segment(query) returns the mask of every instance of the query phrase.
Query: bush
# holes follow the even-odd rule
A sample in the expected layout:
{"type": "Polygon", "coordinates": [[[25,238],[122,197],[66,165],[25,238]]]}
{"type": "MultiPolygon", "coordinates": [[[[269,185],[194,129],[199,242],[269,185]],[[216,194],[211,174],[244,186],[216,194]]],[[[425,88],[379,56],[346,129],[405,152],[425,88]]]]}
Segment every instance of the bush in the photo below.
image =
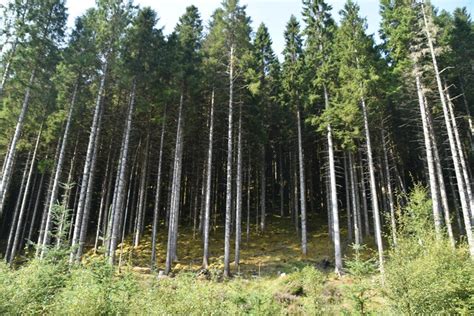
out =
{"type": "Polygon", "coordinates": [[[43,314],[47,312],[54,302],[55,295],[59,289],[63,287],[69,274],[68,270],[66,266],[57,262],[53,263],[45,260],[33,260],[17,271],[10,272],[10,283],[6,285],[11,304],[6,304],[4,308],[8,314],[43,314]]]}
{"type": "Polygon", "coordinates": [[[398,231],[398,238],[397,247],[390,251],[386,266],[385,293],[393,309],[398,313],[417,314],[442,314],[462,313],[469,314],[474,312],[474,266],[464,247],[453,249],[446,238],[437,238],[433,232],[433,222],[431,214],[431,204],[427,197],[426,190],[418,185],[410,195],[409,202],[400,219],[401,226],[398,231]]]}
{"type": "Polygon", "coordinates": [[[128,313],[131,299],[137,291],[137,285],[134,278],[130,274],[118,275],[117,276],[113,267],[104,262],[96,261],[86,268],[80,266],[73,269],[71,276],[67,281],[65,286],[57,296],[56,302],[54,308],[54,314],[58,314],[71,315],[75,314],[86,315],[97,315],[101,314],[112,315],[123,315],[128,313]]]}

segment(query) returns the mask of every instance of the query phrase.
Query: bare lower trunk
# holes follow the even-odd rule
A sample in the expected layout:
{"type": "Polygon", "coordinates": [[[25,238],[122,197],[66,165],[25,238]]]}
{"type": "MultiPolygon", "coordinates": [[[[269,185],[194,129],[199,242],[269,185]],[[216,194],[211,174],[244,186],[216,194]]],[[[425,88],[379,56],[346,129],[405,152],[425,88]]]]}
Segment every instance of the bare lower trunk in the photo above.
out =
{"type": "Polygon", "coordinates": [[[181,94],[178,117],[177,131],[175,151],[173,174],[172,187],[171,207],[170,212],[169,226],[166,261],[165,274],[169,274],[171,270],[171,265],[176,259],[176,251],[178,232],[178,225],[181,190],[182,159],[183,149],[183,101],[184,96],[181,94]]]}
{"type": "Polygon", "coordinates": [[[467,201],[468,197],[464,187],[462,170],[453,132],[452,123],[450,120],[449,112],[438,67],[433,44],[428,27],[428,22],[423,2],[421,3],[424,23],[424,28],[427,36],[428,46],[429,46],[435,75],[439,94],[441,102],[446,125],[449,143],[454,166],[463,213],[466,230],[466,236],[468,241],[471,258],[474,258],[474,239],[471,224],[471,219],[469,218],[470,206],[467,201]]]}
{"type": "Polygon", "coordinates": [[[266,183],[265,156],[266,158],[265,150],[265,146],[266,145],[262,144],[261,151],[260,172],[260,228],[262,232],[265,230],[265,226],[266,222],[265,223],[266,215],[266,183]]]}
{"type": "Polygon", "coordinates": [[[469,176],[468,167],[466,163],[466,159],[464,154],[462,142],[460,137],[456,119],[454,112],[454,106],[451,101],[449,93],[448,88],[446,88],[446,96],[448,103],[448,107],[449,111],[450,119],[452,123],[452,127],[454,134],[455,141],[458,152],[460,163],[462,173],[466,188],[466,195],[468,199],[469,203],[470,212],[471,218],[471,226],[474,222],[474,200],[471,185],[471,180],[469,176]]]}
{"type": "Polygon", "coordinates": [[[65,159],[68,140],[72,121],[72,117],[74,109],[78,87],[77,82],[74,87],[67,118],[62,140],[57,163],[53,178],[53,182],[49,199],[47,211],[48,211],[48,216],[46,222],[46,231],[50,231],[51,214],[53,210],[54,205],[58,203],[57,199],[59,190],[63,166],[65,159]]]}
{"type": "Polygon", "coordinates": [[[379,269],[383,275],[384,270],[383,259],[383,248],[381,228],[381,224],[379,210],[379,206],[377,198],[376,180],[375,177],[374,163],[372,155],[372,150],[367,111],[365,101],[362,97],[361,102],[363,114],[365,136],[366,140],[367,153],[369,173],[369,180],[372,199],[372,205],[375,227],[374,226],[376,242],[378,250],[379,260],[379,269]]]}
{"type": "Polygon", "coordinates": [[[39,186],[37,190],[35,205],[34,204],[33,212],[30,223],[28,234],[26,239],[28,242],[32,242],[33,232],[35,227],[36,219],[39,207],[42,194],[42,190],[44,182],[44,177],[45,173],[43,172],[40,179],[39,186]]]}
{"type": "MultiPolygon", "coordinates": [[[[338,209],[337,192],[336,172],[335,167],[334,147],[332,133],[332,128],[329,123],[327,130],[328,155],[329,163],[329,178],[330,200],[330,207],[329,211],[332,225],[332,237],[334,245],[335,257],[335,271],[337,274],[342,272],[342,258],[340,240],[339,215],[338,209]]],[[[329,107],[329,97],[326,86],[324,84],[325,104],[326,109],[330,108],[329,107]]]]}
{"type": "Polygon", "coordinates": [[[306,195],[305,197],[306,190],[305,186],[304,163],[304,156],[302,142],[302,138],[301,115],[299,107],[297,110],[297,118],[298,140],[298,155],[299,169],[300,191],[301,215],[301,244],[303,256],[307,254],[307,239],[306,216],[306,195]]]}
{"type": "Polygon", "coordinates": [[[360,245],[362,242],[362,237],[360,225],[360,213],[359,206],[357,202],[357,188],[356,184],[357,182],[355,173],[356,173],[353,156],[352,152],[348,152],[348,164],[350,183],[351,183],[350,187],[352,207],[354,234],[355,245],[360,245]]]}
{"type": "Polygon", "coordinates": [[[234,47],[232,44],[230,51],[229,80],[229,101],[228,124],[227,165],[226,168],[226,192],[225,215],[225,231],[224,254],[224,277],[230,277],[230,241],[231,233],[230,229],[231,223],[232,190],[232,168],[233,146],[233,96],[234,78],[233,74],[234,70],[234,47]]]}
{"type": "Polygon", "coordinates": [[[123,135],[121,152],[119,160],[119,164],[117,169],[116,186],[114,193],[113,202],[111,208],[111,214],[109,220],[111,224],[110,231],[110,242],[108,243],[107,252],[110,264],[114,264],[115,260],[115,250],[116,250],[119,238],[121,224],[122,222],[123,206],[125,198],[126,188],[126,178],[128,159],[129,143],[132,124],[132,119],[135,102],[135,97],[136,83],[134,79],[132,86],[127,116],[125,124],[125,130],[123,135]]]}
{"type": "Polygon", "coordinates": [[[35,79],[35,70],[33,70],[27,86],[20,114],[18,118],[13,137],[10,143],[6,158],[5,159],[3,167],[3,171],[0,180],[0,218],[2,217],[3,211],[5,204],[7,193],[11,179],[13,171],[13,167],[15,160],[16,154],[17,144],[20,138],[29,104],[31,89],[35,79]]]}
{"type": "MultiPolygon", "coordinates": [[[[452,229],[451,220],[449,210],[449,206],[443,174],[440,157],[439,158],[438,148],[436,140],[433,127],[433,122],[430,113],[428,113],[428,129],[429,127],[431,141],[433,145],[433,155],[439,187],[441,202],[442,207],[449,240],[450,240],[452,246],[455,247],[455,241],[452,229]]],[[[426,98],[425,101],[426,104],[426,98]]]]}
{"type": "Polygon", "coordinates": [[[80,235],[84,212],[87,192],[87,187],[89,182],[90,172],[96,139],[97,130],[101,119],[102,107],[102,100],[105,87],[105,83],[107,71],[107,61],[103,68],[103,72],[97,96],[91,128],[85,161],[82,175],[81,186],[74,225],[74,229],[72,239],[72,250],[70,254],[70,263],[77,259],[76,254],[77,248],[79,244],[80,235]]]}
{"type": "Polygon", "coordinates": [[[391,179],[390,168],[387,149],[386,146],[385,130],[382,127],[382,148],[384,161],[385,171],[387,183],[386,182],[387,188],[387,193],[390,215],[391,231],[392,237],[392,241],[395,247],[397,244],[397,234],[396,227],[395,208],[393,194],[391,179]]]}
{"type": "Polygon", "coordinates": [[[151,269],[155,269],[156,261],[156,245],[157,235],[159,220],[159,208],[161,193],[162,172],[163,152],[165,131],[166,129],[166,107],[165,109],[163,117],[161,136],[160,139],[160,144],[159,155],[157,176],[155,197],[154,206],[153,216],[152,233],[152,244],[151,265],[151,269]]]}
{"type": "Polygon", "coordinates": [[[139,244],[141,235],[143,234],[143,226],[146,209],[146,203],[147,197],[146,190],[147,186],[148,156],[150,139],[150,135],[148,131],[146,140],[146,144],[144,150],[142,166],[141,171],[139,191],[139,198],[137,218],[137,222],[135,234],[134,239],[134,245],[136,248],[139,244]]]}
{"type": "Polygon", "coordinates": [[[203,226],[203,268],[208,269],[209,253],[209,231],[210,219],[211,197],[211,191],[212,169],[213,147],[214,121],[214,110],[215,92],[213,88],[211,98],[211,103],[209,125],[209,133],[207,162],[206,171],[207,169],[206,179],[205,200],[205,204],[203,226]]]}
{"type": "Polygon", "coordinates": [[[237,150],[237,164],[236,187],[236,215],[235,219],[236,223],[235,249],[235,263],[237,267],[239,266],[240,254],[241,232],[241,226],[242,218],[241,220],[242,210],[242,107],[240,106],[238,131],[237,150]]]}
{"type": "Polygon", "coordinates": [[[432,203],[433,212],[433,216],[435,225],[436,234],[440,237],[441,231],[441,224],[440,209],[438,197],[438,188],[435,169],[434,164],[433,151],[428,122],[428,110],[427,105],[424,101],[424,97],[420,78],[418,74],[416,76],[416,82],[418,95],[418,99],[422,121],[424,141],[425,145],[426,156],[426,160],[428,168],[428,173],[432,203]]]}
{"type": "Polygon", "coordinates": [[[19,214],[22,198],[26,190],[26,187],[28,175],[28,170],[31,169],[30,166],[33,162],[31,158],[31,151],[30,151],[25,165],[22,177],[20,189],[18,193],[18,198],[15,204],[12,221],[9,232],[7,244],[6,255],[6,259],[7,263],[11,263],[12,258],[11,258],[10,254],[12,250],[15,233],[17,229],[17,224],[19,221],[19,214]]]}
{"type": "Polygon", "coordinates": [[[15,235],[11,249],[11,252],[8,258],[8,263],[11,264],[15,257],[18,246],[20,242],[20,238],[21,234],[20,233],[23,223],[26,211],[27,204],[31,182],[33,175],[38,149],[42,132],[42,126],[41,126],[37,137],[36,142],[31,160],[30,167],[28,173],[26,184],[21,204],[20,210],[16,227],[15,235]]]}

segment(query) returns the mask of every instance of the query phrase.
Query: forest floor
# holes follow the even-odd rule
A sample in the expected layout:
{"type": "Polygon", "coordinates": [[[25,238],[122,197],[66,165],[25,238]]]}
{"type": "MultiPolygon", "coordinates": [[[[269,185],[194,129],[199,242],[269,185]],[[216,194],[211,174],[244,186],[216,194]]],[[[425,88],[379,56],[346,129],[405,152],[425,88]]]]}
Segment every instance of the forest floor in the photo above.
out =
{"type": "MultiPolygon", "coordinates": [[[[318,218],[310,218],[308,228],[308,238],[307,255],[303,256],[301,250],[301,238],[294,225],[289,218],[274,215],[268,217],[265,230],[262,232],[255,223],[250,224],[249,234],[247,238],[246,223],[243,223],[240,259],[240,264],[238,268],[235,267],[234,257],[235,239],[231,238],[231,267],[232,273],[244,278],[259,276],[277,276],[282,273],[288,273],[308,265],[314,266],[323,272],[330,273],[334,268],[334,252],[333,243],[329,237],[327,224],[318,224],[324,221],[318,218]]],[[[202,260],[202,240],[197,232],[193,232],[192,228],[180,228],[178,242],[178,260],[173,267],[173,274],[185,271],[194,272],[201,270],[202,260]]],[[[148,226],[138,246],[134,248],[132,236],[127,237],[123,244],[118,246],[117,256],[122,256],[122,265],[134,268],[137,271],[147,272],[150,265],[151,251],[151,227],[148,226]]],[[[224,237],[224,227],[218,226],[210,231],[210,250],[209,269],[223,269],[224,237]]],[[[166,255],[167,229],[161,224],[157,239],[157,270],[164,269],[166,255]]],[[[343,254],[350,258],[352,252],[350,245],[346,242],[342,242],[343,254]]],[[[86,261],[100,255],[100,250],[96,255],[90,250],[86,257],[86,261]]],[[[365,244],[372,248],[373,240],[366,240],[365,244]]],[[[342,229],[341,240],[345,240],[346,231],[342,229]]],[[[369,249],[364,255],[372,254],[369,249]]]]}
{"type": "MultiPolygon", "coordinates": [[[[370,301],[368,309],[372,311],[380,310],[384,303],[382,297],[376,289],[379,281],[377,276],[367,276],[364,282],[370,285],[363,289],[358,289],[354,292],[353,285],[360,282],[348,274],[341,276],[334,274],[332,242],[329,238],[327,224],[319,225],[325,220],[317,218],[310,219],[308,229],[308,252],[306,256],[302,256],[300,238],[291,219],[274,215],[268,217],[267,226],[264,232],[257,231],[255,223],[250,225],[250,233],[247,241],[246,224],[242,228],[242,240],[240,265],[238,269],[232,261],[231,268],[233,278],[229,280],[222,279],[223,261],[223,226],[210,231],[210,265],[207,271],[201,270],[202,256],[202,242],[200,236],[188,228],[181,229],[178,240],[178,261],[173,265],[172,274],[175,283],[172,287],[180,288],[185,285],[178,285],[182,276],[191,276],[192,282],[186,281],[184,291],[198,291],[200,286],[196,287],[196,282],[209,281],[207,287],[214,287],[223,293],[237,287],[246,300],[255,293],[267,293],[273,303],[283,308],[284,314],[292,314],[333,313],[350,312],[355,310],[355,305],[360,299],[370,301]],[[312,304],[308,303],[309,296],[303,285],[293,285],[299,282],[304,283],[305,279],[311,280],[318,289],[311,299],[312,304]],[[314,279],[305,272],[305,267],[310,267],[319,276],[314,279]],[[312,306],[317,301],[318,307],[312,306]],[[289,289],[288,282],[292,284],[289,289]]],[[[152,286],[160,276],[149,269],[151,253],[151,230],[148,226],[138,247],[133,247],[131,236],[118,248],[122,255],[121,271],[133,273],[146,286],[152,286]]],[[[163,224],[159,233],[157,252],[157,270],[164,269],[166,253],[166,235],[163,224]]],[[[347,243],[342,245],[346,260],[352,257],[352,248],[347,243]]],[[[86,263],[101,255],[90,253],[85,258],[86,263]]],[[[373,256],[373,251],[369,248],[364,251],[364,257],[373,256]]],[[[233,250],[236,241],[232,239],[231,245],[233,250]]],[[[372,245],[374,241],[368,240],[367,244],[372,245]]],[[[345,240],[344,231],[341,240],[345,240]]],[[[266,310],[260,314],[269,314],[266,310]]],[[[234,254],[232,249],[232,259],[234,254]]]]}

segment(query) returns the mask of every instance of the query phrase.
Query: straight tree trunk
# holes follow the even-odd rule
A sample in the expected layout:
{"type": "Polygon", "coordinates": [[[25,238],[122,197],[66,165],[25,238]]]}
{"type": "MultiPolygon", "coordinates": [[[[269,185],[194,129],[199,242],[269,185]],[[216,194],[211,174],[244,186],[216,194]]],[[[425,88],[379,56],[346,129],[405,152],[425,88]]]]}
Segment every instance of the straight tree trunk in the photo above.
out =
{"type": "Polygon", "coordinates": [[[372,199],[372,205],[375,227],[375,232],[376,242],[378,250],[379,260],[379,268],[382,274],[384,273],[383,250],[380,215],[379,212],[379,207],[377,197],[376,181],[375,176],[374,163],[372,155],[372,150],[367,111],[365,101],[362,97],[361,101],[363,116],[367,151],[369,174],[369,180],[372,199]]]}
{"type": "Polygon", "coordinates": [[[33,232],[35,227],[36,219],[39,207],[42,194],[42,190],[44,183],[44,178],[45,172],[43,172],[40,179],[39,186],[37,190],[36,198],[32,216],[30,223],[30,225],[26,240],[30,243],[32,243],[33,232]]]}
{"type": "Polygon", "coordinates": [[[184,96],[182,92],[180,99],[179,111],[178,116],[177,131],[175,151],[173,174],[172,191],[168,238],[167,247],[166,266],[164,271],[166,275],[170,273],[172,264],[177,258],[177,243],[180,206],[181,194],[181,182],[182,166],[183,144],[183,110],[184,96]]]}
{"type": "Polygon", "coordinates": [[[31,158],[31,151],[30,151],[25,165],[22,177],[20,189],[18,193],[18,198],[15,204],[12,221],[9,232],[7,244],[6,255],[6,262],[10,264],[12,259],[10,255],[13,245],[14,238],[18,221],[19,223],[19,214],[22,198],[22,197],[26,191],[26,185],[28,181],[28,177],[29,173],[28,170],[31,169],[30,166],[33,162],[31,158]]]}
{"type": "Polygon", "coordinates": [[[359,149],[358,153],[360,164],[360,169],[361,179],[360,183],[361,191],[362,203],[364,215],[364,220],[365,236],[369,236],[370,234],[369,215],[367,201],[366,179],[364,164],[362,157],[361,151],[359,149]]]}
{"type": "Polygon", "coordinates": [[[260,210],[261,208],[260,215],[260,229],[262,232],[265,230],[265,226],[266,222],[265,223],[266,215],[266,178],[265,161],[266,155],[265,146],[266,145],[262,144],[261,152],[260,173],[260,210]]]}
{"type": "MultiPolygon", "coordinates": [[[[443,87],[432,40],[428,26],[428,22],[423,1],[421,4],[426,35],[432,59],[433,66],[442,107],[445,120],[450,148],[454,166],[463,213],[466,230],[466,236],[468,241],[471,258],[474,258],[474,239],[471,224],[471,219],[469,218],[470,206],[467,200],[468,196],[465,190],[460,160],[456,146],[453,130],[452,123],[450,120],[449,112],[445,94],[444,95],[443,87]]],[[[470,204],[472,205],[472,199],[470,204]]]]}
{"type": "Polygon", "coordinates": [[[10,143],[6,158],[5,159],[3,167],[3,171],[0,180],[0,218],[2,217],[6,199],[8,189],[11,181],[13,170],[13,166],[15,161],[17,145],[20,138],[29,104],[30,96],[31,92],[31,88],[34,82],[35,78],[36,71],[33,70],[27,86],[20,114],[18,118],[13,137],[10,143]]]}
{"type": "Polygon", "coordinates": [[[8,258],[8,262],[10,266],[15,257],[18,246],[20,242],[21,230],[25,216],[28,198],[36,160],[39,145],[42,132],[42,125],[38,133],[38,134],[33,152],[33,156],[32,156],[25,187],[22,200],[19,214],[15,232],[15,235],[11,249],[11,252],[8,258]]]}
{"type": "Polygon", "coordinates": [[[157,176],[155,198],[153,215],[152,234],[152,244],[151,265],[151,269],[154,270],[156,265],[156,248],[157,234],[159,222],[159,208],[161,193],[162,171],[163,154],[164,140],[166,128],[166,109],[165,107],[163,118],[161,134],[160,139],[160,144],[159,155],[157,176]]]}
{"type": "Polygon", "coordinates": [[[395,219],[395,209],[391,179],[390,168],[387,149],[386,144],[385,131],[383,126],[381,130],[382,136],[381,134],[382,140],[382,147],[384,163],[385,168],[387,193],[390,215],[391,231],[393,243],[395,247],[397,244],[396,217],[395,219]]]}
{"type": "Polygon", "coordinates": [[[460,137],[456,119],[454,112],[454,106],[452,103],[449,93],[448,87],[446,87],[446,96],[448,103],[448,107],[451,123],[452,121],[452,127],[454,134],[455,141],[458,152],[462,174],[464,179],[466,190],[466,195],[468,199],[469,203],[471,218],[471,226],[474,222],[474,200],[471,185],[471,181],[469,176],[468,167],[466,163],[466,159],[464,153],[461,139],[460,137]]]}
{"type": "MultiPolygon", "coordinates": [[[[53,207],[58,203],[57,199],[59,190],[63,166],[65,159],[68,140],[72,121],[72,117],[74,109],[78,87],[78,83],[76,81],[74,88],[71,100],[65,127],[62,140],[57,163],[53,178],[53,182],[50,195],[47,209],[48,215],[46,221],[46,231],[50,231],[51,216],[53,211],[53,207]]],[[[44,241],[43,243],[44,247],[45,245],[44,241]]]]}
{"type": "Polygon", "coordinates": [[[70,262],[77,260],[76,252],[79,245],[81,229],[85,207],[87,192],[91,170],[92,159],[94,152],[95,143],[97,140],[97,131],[101,120],[102,106],[102,100],[104,91],[108,65],[106,60],[103,68],[103,72],[97,96],[91,128],[85,161],[82,175],[81,186],[74,225],[74,228],[72,240],[72,250],[70,254],[70,262]]]}
{"type": "Polygon", "coordinates": [[[306,189],[304,169],[304,157],[302,141],[302,136],[301,115],[299,107],[297,110],[297,118],[298,140],[298,155],[299,169],[300,191],[301,215],[301,242],[303,256],[307,254],[307,239],[306,216],[306,189]]]}
{"type": "Polygon", "coordinates": [[[355,242],[356,245],[360,245],[362,242],[362,237],[360,225],[360,211],[359,206],[357,202],[357,188],[356,184],[357,182],[355,173],[356,173],[353,156],[352,152],[348,151],[348,161],[349,175],[351,186],[351,199],[352,203],[353,219],[355,242]]]}
{"type": "Polygon", "coordinates": [[[146,142],[143,155],[143,159],[140,178],[139,191],[139,198],[137,218],[137,222],[135,234],[134,239],[134,247],[139,246],[140,238],[143,232],[143,225],[146,209],[146,203],[147,197],[146,190],[147,186],[148,156],[150,139],[150,135],[149,130],[146,138],[146,142]]]}
{"type": "Polygon", "coordinates": [[[235,219],[236,223],[235,250],[235,263],[236,267],[239,267],[240,255],[241,232],[242,212],[242,106],[240,106],[239,118],[238,129],[237,152],[237,164],[236,187],[236,215],[235,219]]]}
{"type": "Polygon", "coordinates": [[[428,122],[428,110],[427,105],[424,101],[424,96],[422,88],[421,81],[419,74],[416,74],[416,83],[421,116],[422,120],[423,132],[426,153],[427,159],[428,173],[432,203],[434,221],[436,234],[440,237],[441,231],[441,220],[439,207],[438,192],[438,188],[434,163],[432,144],[430,134],[428,122]]]}
{"type": "Polygon", "coordinates": [[[114,200],[112,204],[111,214],[109,220],[111,224],[110,235],[110,240],[107,251],[109,262],[110,264],[114,264],[115,260],[115,251],[117,247],[122,219],[123,207],[126,190],[126,178],[128,159],[128,155],[133,112],[135,103],[136,81],[134,80],[132,84],[132,89],[129,102],[122,143],[121,153],[117,170],[116,185],[114,192],[114,200]]]}
{"type": "Polygon", "coordinates": [[[213,87],[211,98],[211,103],[209,125],[209,133],[207,162],[206,171],[207,169],[206,179],[205,200],[205,204],[203,226],[203,263],[202,265],[204,269],[208,269],[209,259],[209,230],[210,220],[211,198],[211,189],[213,152],[213,145],[214,123],[214,112],[215,92],[213,87]]]}
{"type": "MultiPolygon", "coordinates": [[[[335,272],[338,274],[342,272],[342,258],[340,240],[339,215],[338,209],[337,192],[336,172],[335,168],[334,147],[332,133],[332,128],[329,123],[327,130],[328,157],[329,161],[329,178],[330,200],[330,210],[329,210],[332,227],[332,237],[334,245],[335,257],[335,272]]],[[[326,109],[330,108],[329,107],[329,96],[325,83],[322,88],[324,88],[325,104],[326,109]]]]}
{"type": "Polygon", "coordinates": [[[353,241],[353,232],[352,219],[353,215],[351,193],[351,189],[350,172],[350,168],[348,160],[348,155],[346,151],[344,154],[344,178],[345,184],[346,202],[346,206],[347,228],[347,238],[350,245],[353,241]]]}
{"type": "MultiPolygon", "coordinates": [[[[100,143],[99,139],[101,132],[102,125],[102,121],[100,118],[99,122],[94,143],[93,153],[91,161],[90,173],[87,188],[82,221],[80,229],[79,244],[76,255],[76,260],[80,260],[82,256],[85,243],[87,236],[88,227],[90,214],[92,197],[93,193],[95,176],[95,171],[97,163],[97,159],[99,148],[100,143]]],[[[101,112],[100,117],[103,117],[103,107],[101,112]]]]}
{"type": "MultiPolygon", "coordinates": [[[[439,155],[437,143],[433,126],[433,121],[429,112],[428,114],[428,129],[429,127],[431,141],[433,145],[433,155],[439,187],[440,194],[444,217],[445,222],[449,239],[453,248],[455,247],[455,241],[452,229],[451,220],[449,212],[449,206],[443,174],[442,170],[441,161],[439,155]]],[[[426,103],[426,97],[425,99],[425,105],[426,103]]]]}
{"type": "Polygon", "coordinates": [[[234,46],[232,45],[230,49],[229,79],[229,101],[228,124],[228,133],[226,177],[226,192],[225,215],[225,231],[224,254],[224,277],[230,277],[230,243],[231,233],[230,229],[231,223],[232,190],[232,168],[233,146],[233,98],[234,76],[234,46]]]}

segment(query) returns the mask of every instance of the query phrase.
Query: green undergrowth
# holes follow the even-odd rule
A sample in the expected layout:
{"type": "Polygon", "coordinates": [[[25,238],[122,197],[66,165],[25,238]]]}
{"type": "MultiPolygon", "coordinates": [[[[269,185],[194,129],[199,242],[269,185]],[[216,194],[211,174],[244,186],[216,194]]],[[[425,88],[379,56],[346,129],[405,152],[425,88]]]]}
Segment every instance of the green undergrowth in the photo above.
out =
{"type": "Polygon", "coordinates": [[[110,266],[99,252],[89,251],[80,265],[69,265],[67,250],[50,250],[42,261],[33,259],[13,269],[0,262],[0,315],[342,315],[452,315],[472,315],[474,311],[474,266],[463,243],[453,249],[445,238],[435,236],[432,229],[431,206],[425,190],[418,187],[410,194],[408,206],[398,212],[397,246],[388,248],[385,254],[385,271],[383,276],[379,273],[376,253],[372,244],[360,246],[344,245],[344,275],[337,275],[333,272],[331,243],[325,226],[311,226],[307,257],[300,255],[299,243],[292,225],[277,216],[270,221],[266,232],[257,232],[254,225],[248,242],[243,241],[240,268],[232,267],[233,276],[227,279],[222,277],[222,237],[219,228],[211,234],[211,266],[203,271],[200,266],[202,248],[200,238],[193,238],[193,230],[182,230],[179,239],[179,258],[170,276],[163,276],[164,240],[159,241],[157,272],[149,270],[149,239],[145,233],[139,247],[133,247],[128,239],[118,248],[122,250],[122,264],[120,268],[110,266]]]}

